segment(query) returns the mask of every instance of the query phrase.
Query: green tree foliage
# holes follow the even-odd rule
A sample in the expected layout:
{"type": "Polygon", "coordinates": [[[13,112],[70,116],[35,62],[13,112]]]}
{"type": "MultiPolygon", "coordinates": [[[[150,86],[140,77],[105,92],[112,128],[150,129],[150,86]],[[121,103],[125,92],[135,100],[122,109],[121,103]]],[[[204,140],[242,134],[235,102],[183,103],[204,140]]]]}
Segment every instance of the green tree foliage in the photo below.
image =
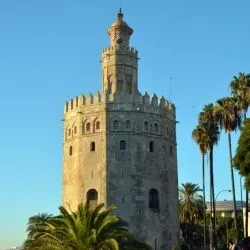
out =
{"type": "Polygon", "coordinates": [[[204,250],[206,247],[206,243],[207,239],[206,235],[206,224],[207,226],[206,219],[206,213],[205,194],[205,154],[207,153],[209,146],[209,140],[207,132],[205,127],[200,124],[196,126],[192,133],[192,137],[195,141],[199,147],[201,155],[202,155],[202,178],[203,198],[203,219],[204,223],[203,228],[203,244],[204,250]]]}
{"type": "Polygon", "coordinates": [[[239,138],[235,156],[234,156],[233,160],[234,166],[237,170],[239,170],[240,175],[244,176],[245,178],[245,185],[249,190],[250,188],[250,118],[248,118],[244,121],[244,125],[241,132],[240,138],[239,138]]]}
{"type": "MultiPolygon", "coordinates": [[[[214,107],[212,103],[209,104],[204,106],[204,107],[201,113],[200,111],[199,120],[199,124],[205,129],[207,136],[208,141],[207,142],[209,153],[209,161],[210,183],[210,208],[211,214],[215,214],[215,207],[214,186],[214,180],[213,159],[213,149],[214,145],[218,143],[219,139],[219,127],[217,121],[215,120],[214,113],[214,107]]],[[[210,223],[212,226],[212,235],[210,243],[211,247],[212,249],[212,247],[216,248],[216,237],[215,226],[215,222],[214,218],[210,215],[210,223]]]]}
{"type": "Polygon", "coordinates": [[[182,234],[184,241],[185,244],[190,246],[194,244],[194,235],[195,229],[197,226],[200,220],[202,220],[203,216],[203,197],[197,193],[201,190],[197,184],[191,183],[183,183],[179,189],[179,195],[180,215],[180,219],[182,234]]]}
{"type": "MultiPolygon", "coordinates": [[[[234,206],[234,222],[235,230],[237,230],[237,219],[236,204],[235,189],[234,176],[232,160],[232,156],[231,137],[231,132],[237,130],[241,125],[241,116],[239,107],[237,105],[237,99],[235,98],[230,97],[226,97],[224,98],[220,98],[217,102],[218,105],[214,107],[214,115],[215,119],[222,130],[223,129],[228,134],[228,138],[230,167],[232,191],[234,206]]],[[[236,237],[236,242],[238,241],[238,237],[236,237]]]]}
{"type": "MultiPolygon", "coordinates": [[[[240,110],[245,120],[250,101],[250,74],[246,74],[241,72],[237,75],[239,76],[234,76],[232,81],[231,82],[230,86],[231,90],[231,94],[236,98],[237,102],[238,109],[240,110]]],[[[245,236],[248,235],[248,202],[246,202],[246,207],[245,214],[246,218],[245,225],[246,230],[245,231],[245,236]]],[[[249,193],[248,189],[246,187],[246,201],[248,201],[249,193]]]]}
{"type": "Polygon", "coordinates": [[[243,220],[242,216],[237,216],[237,223],[238,227],[236,231],[234,225],[234,219],[230,217],[227,217],[217,216],[216,230],[217,234],[218,249],[229,249],[227,248],[229,240],[231,240],[235,239],[238,234],[239,238],[239,239],[243,238],[243,220]]]}
{"type": "Polygon", "coordinates": [[[232,81],[231,82],[230,86],[231,90],[231,94],[237,99],[237,105],[244,115],[245,118],[250,102],[250,74],[246,74],[241,72],[237,75],[239,76],[234,76],[232,81]]]}
{"type": "Polygon", "coordinates": [[[29,219],[27,231],[28,233],[28,238],[23,246],[25,250],[70,250],[123,250],[138,249],[145,250],[151,248],[147,245],[137,241],[128,231],[128,226],[126,222],[111,213],[115,206],[111,206],[105,210],[103,210],[104,205],[100,204],[95,209],[90,209],[89,205],[80,204],[76,212],[69,212],[62,205],[59,209],[60,211],[60,216],[54,216],[43,214],[34,216],[29,219]]]}

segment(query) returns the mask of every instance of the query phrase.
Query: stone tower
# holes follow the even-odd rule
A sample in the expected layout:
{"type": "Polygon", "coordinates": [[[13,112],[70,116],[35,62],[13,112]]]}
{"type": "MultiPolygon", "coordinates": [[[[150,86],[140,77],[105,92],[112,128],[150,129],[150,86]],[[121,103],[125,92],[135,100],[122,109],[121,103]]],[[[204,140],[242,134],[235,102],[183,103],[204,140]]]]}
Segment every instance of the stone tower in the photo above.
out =
{"type": "Polygon", "coordinates": [[[137,50],[129,46],[129,41],[133,31],[123,20],[123,15],[120,11],[116,20],[107,31],[110,38],[110,47],[103,49],[102,54],[102,88],[101,93],[77,96],[66,103],[64,111],[64,138],[63,161],[63,205],[73,210],[82,202],[88,202],[93,206],[100,202],[108,205],[115,204],[117,208],[114,212],[128,222],[131,230],[137,238],[146,242],[151,245],[152,249],[167,250],[174,246],[179,247],[178,193],[176,139],[176,129],[175,106],[163,97],[159,98],[155,95],[150,97],[147,93],[142,95],[138,90],[138,57],[137,50]]]}

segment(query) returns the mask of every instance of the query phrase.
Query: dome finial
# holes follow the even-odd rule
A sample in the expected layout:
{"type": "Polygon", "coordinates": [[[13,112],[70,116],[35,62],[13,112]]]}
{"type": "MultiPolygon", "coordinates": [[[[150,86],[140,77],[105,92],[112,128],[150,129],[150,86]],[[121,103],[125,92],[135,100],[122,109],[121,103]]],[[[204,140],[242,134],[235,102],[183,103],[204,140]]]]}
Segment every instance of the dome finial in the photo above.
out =
{"type": "Polygon", "coordinates": [[[119,10],[118,16],[118,20],[121,21],[123,20],[123,14],[121,8],[119,10]]]}

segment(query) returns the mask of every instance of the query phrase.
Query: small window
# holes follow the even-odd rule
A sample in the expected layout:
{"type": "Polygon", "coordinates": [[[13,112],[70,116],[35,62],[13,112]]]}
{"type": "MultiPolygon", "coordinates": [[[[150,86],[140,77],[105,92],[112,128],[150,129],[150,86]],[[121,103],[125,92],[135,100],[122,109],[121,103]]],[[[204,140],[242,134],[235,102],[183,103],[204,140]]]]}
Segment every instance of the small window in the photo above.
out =
{"type": "Polygon", "coordinates": [[[150,141],[149,146],[149,150],[150,152],[154,152],[154,142],[152,141],[150,141]]]}
{"type": "Polygon", "coordinates": [[[95,142],[91,142],[90,145],[90,151],[95,151],[95,142]]]}
{"type": "Polygon", "coordinates": [[[173,155],[173,149],[171,145],[169,148],[169,153],[172,158],[173,155]]]}
{"type": "Polygon", "coordinates": [[[100,128],[100,122],[98,120],[96,123],[96,129],[99,130],[100,128]]]}
{"type": "Polygon", "coordinates": [[[87,123],[86,126],[86,131],[90,131],[90,123],[87,123]]]}
{"type": "Polygon", "coordinates": [[[147,131],[148,131],[148,122],[146,122],[148,121],[144,122],[144,130],[147,131]]]}
{"type": "Polygon", "coordinates": [[[73,148],[74,147],[70,146],[69,151],[69,152],[70,157],[73,153],[73,148]]]}
{"type": "Polygon", "coordinates": [[[122,140],[120,142],[120,150],[126,150],[126,141],[122,140]]]}
{"type": "Polygon", "coordinates": [[[154,125],[154,129],[157,134],[159,130],[158,124],[156,122],[154,125]]]}
{"type": "Polygon", "coordinates": [[[71,136],[71,129],[68,130],[68,135],[71,136]]]}
{"type": "Polygon", "coordinates": [[[126,127],[127,129],[131,128],[131,123],[128,119],[126,122],[126,127]]]}
{"type": "Polygon", "coordinates": [[[87,193],[87,201],[94,200],[98,200],[98,194],[96,190],[94,189],[90,189],[87,193]]]}
{"type": "Polygon", "coordinates": [[[98,204],[98,192],[94,189],[90,189],[87,193],[87,198],[86,196],[87,200],[86,198],[88,205],[89,203],[90,208],[95,208],[98,204]]]}
{"type": "Polygon", "coordinates": [[[77,132],[77,127],[75,125],[74,130],[75,135],[77,132]]]}
{"type": "Polygon", "coordinates": [[[114,120],[113,123],[113,127],[114,129],[118,129],[118,120],[114,120]]]}
{"type": "Polygon", "coordinates": [[[149,191],[149,208],[155,210],[159,210],[159,194],[157,190],[153,188],[149,191]]]}

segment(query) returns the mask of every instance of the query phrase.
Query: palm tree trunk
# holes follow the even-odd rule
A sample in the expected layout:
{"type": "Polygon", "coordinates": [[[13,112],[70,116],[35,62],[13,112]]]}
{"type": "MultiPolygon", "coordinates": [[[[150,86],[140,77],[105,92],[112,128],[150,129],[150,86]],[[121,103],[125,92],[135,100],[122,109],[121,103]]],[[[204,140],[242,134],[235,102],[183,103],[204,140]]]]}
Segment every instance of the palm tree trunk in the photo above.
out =
{"type": "MultiPolygon", "coordinates": [[[[212,201],[211,180],[211,176],[210,178],[210,223],[209,227],[210,231],[209,229],[210,245],[210,250],[213,250],[213,240],[214,242],[213,235],[213,226],[212,228],[213,222],[213,214],[212,210],[213,211],[212,201]]],[[[211,171],[210,172],[211,174],[211,171]]]]}
{"type": "Polygon", "coordinates": [[[231,139],[231,134],[229,131],[228,136],[229,149],[230,161],[230,165],[231,177],[232,191],[233,199],[234,219],[234,225],[236,233],[236,241],[238,244],[238,238],[237,221],[237,213],[236,206],[235,189],[234,176],[232,160],[232,156],[231,139]]]}
{"type": "Polygon", "coordinates": [[[204,250],[206,249],[206,210],[205,195],[205,166],[204,168],[205,164],[205,157],[203,152],[202,157],[202,174],[203,190],[203,213],[204,227],[203,231],[204,235],[204,250]]]}
{"type": "Polygon", "coordinates": [[[214,188],[214,184],[213,167],[213,146],[212,144],[210,151],[210,185],[212,204],[212,209],[211,214],[212,212],[213,216],[211,216],[212,220],[212,237],[213,249],[217,249],[216,232],[215,223],[216,209],[215,205],[214,188]]]}
{"type": "MultiPolygon", "coordinates": [[[[249,208],[248,203],[248,190],[246,187],[246,202],[245,217],[245,237],[248,237],[248,212],[249,208]]],[[[246,119],[246,112],[248,111],[245,111],[244,114],[244,122],[246,119]]]]}

